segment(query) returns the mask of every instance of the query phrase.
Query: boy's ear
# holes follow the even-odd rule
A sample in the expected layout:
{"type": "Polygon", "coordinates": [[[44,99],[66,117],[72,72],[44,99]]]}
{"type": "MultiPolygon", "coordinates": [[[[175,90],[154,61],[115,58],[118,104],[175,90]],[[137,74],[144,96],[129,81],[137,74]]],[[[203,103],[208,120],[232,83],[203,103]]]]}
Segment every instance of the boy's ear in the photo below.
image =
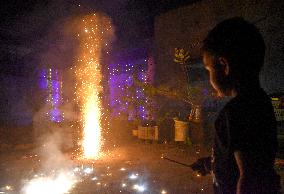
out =
{"type": "Polygon", "coordinates": [[[230,71],[228,60],[224,57],[219,57],[218,60],[220,64],[221,65],[224,72],[226,76],[229,75],[229,71],[230,71]]]}

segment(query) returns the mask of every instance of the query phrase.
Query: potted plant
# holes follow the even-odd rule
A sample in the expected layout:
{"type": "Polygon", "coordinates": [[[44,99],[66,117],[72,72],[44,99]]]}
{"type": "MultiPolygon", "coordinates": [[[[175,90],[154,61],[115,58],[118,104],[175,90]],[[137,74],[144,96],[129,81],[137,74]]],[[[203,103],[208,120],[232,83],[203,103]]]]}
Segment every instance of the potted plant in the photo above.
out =
{"type": "Polygon", "coordinates": [[[129,86],[127,86],[126,91],[127,95],[123,96],[122,99],[123,103],[128,105],[127,108],[128,113],[132,113],[133,117],[132,119],[132,123],[134,124],[132,131],[133,136],[137,136],[139,139],[146,140],[158,140],[158,128],[154,119],[153,113],[155,112],[155,106],[153,101],[151,97],[147,95],[146,95],[140,98],[136,98],[136,93],[137,89],[142,90],[140,91],[144,90],[143,85],[144,87],[144,83],[140,81],[134,75],[133,80],[133,84],[129,86]],[[141,112],[138,107],[143,107],[143,114],[141,117],[141,112]]]}
{"type": "Polygon", "coordinates": [[[184,81],[184,85],[186,85],[186,94],[184,97],[186,102],[190,104],[191,108],[191,110],[188,119],[189,123],[188,125],[191,129],[191,134],[193,141],[197,142],[198,143],[203,143],[204,137],[203,139],[203,134],[201,124],[202,119],[201,116],[202,116],[201,111],[201,107],[206,97],[202,92],[205,86],[203,85],[195,85],[190,82],[190,70],[191,67],[190,58],[189,52],[183,49],[175,48],[174,62],[178,64],[180,67],[184,76],[183,75],[184,81]]]}

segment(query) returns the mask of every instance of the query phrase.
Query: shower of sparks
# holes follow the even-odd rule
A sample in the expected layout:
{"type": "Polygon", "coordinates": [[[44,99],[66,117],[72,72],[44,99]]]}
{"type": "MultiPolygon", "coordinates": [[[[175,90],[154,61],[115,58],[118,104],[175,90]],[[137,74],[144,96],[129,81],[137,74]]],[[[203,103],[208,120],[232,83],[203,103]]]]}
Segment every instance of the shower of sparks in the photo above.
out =
{"type": "Polygon", "coordinates": [[[83,156],[86,159],[97,159],[101,151],[102,143],[102,129],[101,125],[102,115],[102,104],[100,96],[102,89],[101,83],[102,79],[101,66],[100,62],[102,49],[106,49],[106,43],[111,37],[111,21],[106,17],[93,14],[83,18],[80,23],[81,30],[78,34],[80,45],[79,57],[75,72],[77,81],[76,86],[76,91],[75,93],[81,109],[83,126],[83,138],[82,142],[83,156]]]}

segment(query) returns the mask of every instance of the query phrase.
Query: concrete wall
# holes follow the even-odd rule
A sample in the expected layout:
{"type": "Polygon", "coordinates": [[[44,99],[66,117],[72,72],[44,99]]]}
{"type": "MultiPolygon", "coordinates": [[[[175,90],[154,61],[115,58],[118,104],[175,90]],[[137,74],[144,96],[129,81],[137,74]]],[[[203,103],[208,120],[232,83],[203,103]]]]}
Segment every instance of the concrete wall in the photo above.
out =
{"type": "Polygon", "coordinates": [[[280,91],[284,91],[284,58],[283,54],[284,48],[284,21],[283,17],[284,11],[284,1],[278,0],[233,0],[203,0],[188,6],[179,8],[160,15],[155,18],[155,36],[156,58],[156,84],[168,82],[174,85],[176,77],[182,75],[176,64],[173,62],[174,48],[177,47],[189,49],[192,59],[197,59],[201,57],[200,48],[202,41],[207,34],[209,30],[213,28],[217,23],[227,18],[235,16],[242,16],[247,20],[256,24],[263,35],[267,46],[266,58],[265,63],[261,77],[261,82],[264,89],[270,93],[280,91]]]}

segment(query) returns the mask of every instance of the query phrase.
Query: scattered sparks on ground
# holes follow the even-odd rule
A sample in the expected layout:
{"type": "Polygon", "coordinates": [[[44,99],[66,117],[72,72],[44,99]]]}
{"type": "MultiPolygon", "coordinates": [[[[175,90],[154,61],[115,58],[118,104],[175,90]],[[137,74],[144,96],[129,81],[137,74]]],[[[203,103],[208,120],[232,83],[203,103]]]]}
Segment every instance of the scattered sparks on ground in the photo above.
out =
{"type": "Polygon", "coordinates": [[[1,188],[0,189],[0,193],[10,193],[8,192],[13,191],[13,187],[9,185],[7,185],[1,188]]]}
{"type": "Polygon", "coordinates": [[[128,177],[133,180],[138,178],[138,174],[132,174],[128,177]]]}
{"type": "Polygon", "coordinates": [[[49,193],[56,194],[63,194],[69,192],[72,188],[75,183],[76,183],[76,179],[74,175],[69,173],[62,172],[57,175],[58,176],[50,177],[39,177],[34,179],[30,181],[24,186],[23,191],[24,194],[51,194],[49,193]]]}
{"type": "Polygon", "coordinates": [[[90,180],[96,181],[94,180],[98,180],[98,178],[97,177],[94,177],[90,180]]]}
{"type": "Polygon", "coordinates": [[[91,168],[85,168],[84,171],[86,174],[91,174],[93,171],[93,169],[91,168]]]}
{"type": "Polygon", "coordinates": [[[80,168],[79,167],[75,167],[73,171],[75,172],[79,172],[80,170],[80,168]]]}
{"type": "Polygon", "coordinates": [[[9,185],[7,185],[6,187],[5,185],[5,189],[8,191],[12,190],[12,187],[9,185]]]}
{"type": "Polygon", "coordinates": [[[146,189],[147,188],[143,185],[140,185],[136,184],[133,186],[133,190],[134,189],[140,192],[144,192],[146,189]]]}

